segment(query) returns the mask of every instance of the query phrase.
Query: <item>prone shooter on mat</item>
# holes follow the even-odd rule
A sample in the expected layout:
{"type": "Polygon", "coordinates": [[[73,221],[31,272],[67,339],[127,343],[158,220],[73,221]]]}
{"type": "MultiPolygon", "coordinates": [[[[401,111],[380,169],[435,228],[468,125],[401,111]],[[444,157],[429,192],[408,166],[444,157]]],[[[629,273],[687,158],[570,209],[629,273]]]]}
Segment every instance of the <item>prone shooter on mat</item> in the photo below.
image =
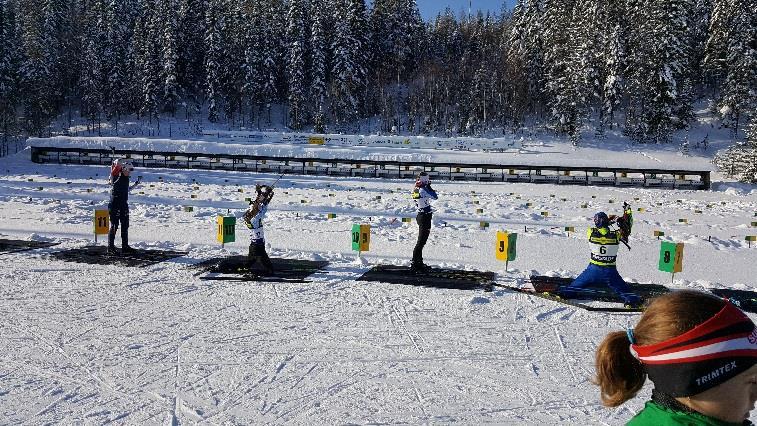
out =
{"type": "Polygon", "coordinates": [[[605,285],[609,287],[621,297],[626,305],[634,307],[640,305],[641,301],[640,297],[633,293],[629,286],[618,273],[616,266],[619,244],[621,242],[629,248],[628,241],[633,222],[632,212],[629,204],[624,203],[624,211],[622,216],[609,216],[604,212],[599,212],[594,215],[594,227],[588,228],[587,233],[590,249],[590,265],[568,286],[561,289],[556,293],[561,297],[568,298],[577,298],[589,288],[605,285]],[[612,224],[617,225],[617,229],[610,228],[612,224]]]}

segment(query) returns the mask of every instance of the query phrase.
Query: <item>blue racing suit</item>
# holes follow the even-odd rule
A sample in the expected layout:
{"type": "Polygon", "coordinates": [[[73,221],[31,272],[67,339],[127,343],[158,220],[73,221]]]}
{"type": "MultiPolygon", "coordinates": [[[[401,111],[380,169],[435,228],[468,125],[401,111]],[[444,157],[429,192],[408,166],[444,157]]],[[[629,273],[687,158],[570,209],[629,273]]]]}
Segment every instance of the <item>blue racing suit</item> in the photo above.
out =
{"type": "Polygon", "coordinates": [[[589,288],[604,286],[609,287],[623,299],[626,304],[636,305],[640,303],[641,299],[631,291],[630,287],[622,278],[617,271],[616,264],[620,236],[617,232],[605,227],[599,228],[592,227],[587,230],[591,251],[590,264],[570,285],[561,289],[557,293],[563,298],[576,298],[590,294],[589,288]]]}

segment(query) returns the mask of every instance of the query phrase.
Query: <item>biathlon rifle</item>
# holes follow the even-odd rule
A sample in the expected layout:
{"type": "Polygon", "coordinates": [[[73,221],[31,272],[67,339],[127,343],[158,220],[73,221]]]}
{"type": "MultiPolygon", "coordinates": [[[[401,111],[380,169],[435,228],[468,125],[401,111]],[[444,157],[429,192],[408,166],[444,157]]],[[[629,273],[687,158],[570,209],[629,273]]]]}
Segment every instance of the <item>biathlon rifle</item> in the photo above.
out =
{"type": "Polygon", "coordinates": [[[623,214],[620,216],[613,215],[611,218],[612,223],[616,225],[618,229],[617,230],[620,234],[620,241],[630,250],[631,248],[628,242],[629,237],[631,233],[633,222],[633,218],[632,211],[630,206],[631,205],[624,201],[623,206],[623,214]]]}
{"type": "Polygon", "coordinates": [[[268,185],[262,185],[256,184],[256,197],[254,200],[250,200],[249,204],[252,204],[258,201],[262,201],[266,198],[260,196],[265,194],[259,190],[261,188],[266,187],[269,189],[265,193],[266,197],[270,197],[273,192],[273,189],[278,181],[284,176],[282,172],[272,184],[268,185]]]}

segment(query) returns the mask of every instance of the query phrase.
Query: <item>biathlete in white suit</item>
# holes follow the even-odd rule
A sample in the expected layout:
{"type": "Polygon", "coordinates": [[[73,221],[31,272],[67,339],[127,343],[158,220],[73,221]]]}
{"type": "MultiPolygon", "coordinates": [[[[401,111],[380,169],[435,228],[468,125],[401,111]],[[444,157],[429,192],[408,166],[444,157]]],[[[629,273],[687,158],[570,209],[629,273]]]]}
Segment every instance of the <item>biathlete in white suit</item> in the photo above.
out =
{"type": "Polygon", "coordinates": [[[430,268],[423,262],[422,251],[428,239],[431,230],[432,216],[431,200],[438,200],[437,192],[431,187],[429,175],[425,172],[421,172],[416,181],[415,186],[412,192],[412,197],[416,204],[417,210],[417,214],[416,219],[419,229],[418,239],[413,252],[413,256],[411,266],[411,270],[416,273],[425,271],[430,268]]]}
{"type": "Polygon", "coordinates": [[[263,220],[267,212],[268,205],[274,194],[272,187],[265,185],[256,185],[256,191],[257,195],[255,200],[251,202],[249,207],[243,216],[243,220],[250,232],[250,241],[247,266],[251,269],[254,264],[259,260],[262,265],[265,273],[269,275],[273,272],[273,265],[265,249],[265,239],[263,225],[263,220]]]}

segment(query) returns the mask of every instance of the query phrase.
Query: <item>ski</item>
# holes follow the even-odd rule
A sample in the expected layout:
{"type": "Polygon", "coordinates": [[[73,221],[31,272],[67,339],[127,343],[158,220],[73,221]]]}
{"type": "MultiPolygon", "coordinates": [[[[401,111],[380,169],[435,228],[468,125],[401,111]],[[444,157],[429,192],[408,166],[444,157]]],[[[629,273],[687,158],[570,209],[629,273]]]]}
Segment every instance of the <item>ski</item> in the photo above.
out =
{"type": "Polygon", "coordinates": [[[313,281],[293,278],[273,277],[245,276],[201,276],[200,279],[203,280],[232,281],[256,282],[267,283],[310,283],[313,281]]]}
{"type": "Polygon", "coordinates": [[[597,307],[588,305],[568,299],[565,299],[556,295],[546,292],[542,293],[538,293],[534,291],[520,288],[498,283],[492,283],[492,286],[503,288],[517,292],[563,304],[583,309],[588,311],[601,312],[643,312],[643,307],[638,308],[626,307],[597,307]]]}

